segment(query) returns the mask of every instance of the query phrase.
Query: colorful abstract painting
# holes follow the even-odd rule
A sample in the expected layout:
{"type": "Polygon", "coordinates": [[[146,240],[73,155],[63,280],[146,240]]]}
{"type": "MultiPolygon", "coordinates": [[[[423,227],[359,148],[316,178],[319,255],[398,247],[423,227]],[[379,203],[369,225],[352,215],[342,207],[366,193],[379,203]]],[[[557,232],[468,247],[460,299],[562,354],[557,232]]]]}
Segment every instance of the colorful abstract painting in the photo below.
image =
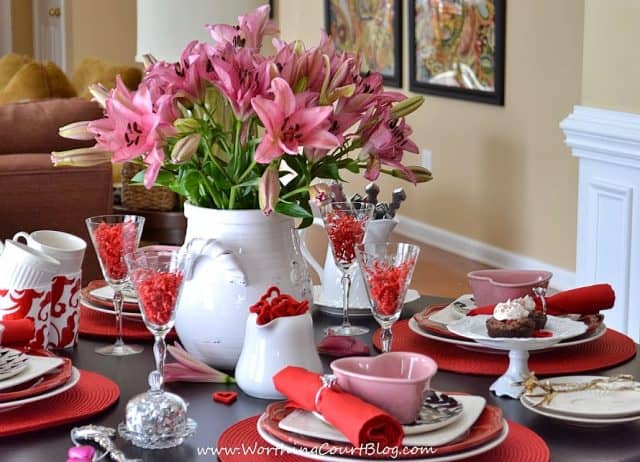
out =
{"type": "Polygon", "coordinates": [[[401,30],[401,0],[326,0],[326,29],[333,38],[339,50],[358,53],[362,56],[364,70],[378,71],[382,74],[387,85],[401,86],[402,54],[400,42],[401,30]]]}
{"type": "Polygon", "coordinates": [[[503,104],[504,56],[504,34],[505,0],[415,0],[410,2],[410,85],[412,90],[497,104],[503,104]]]}

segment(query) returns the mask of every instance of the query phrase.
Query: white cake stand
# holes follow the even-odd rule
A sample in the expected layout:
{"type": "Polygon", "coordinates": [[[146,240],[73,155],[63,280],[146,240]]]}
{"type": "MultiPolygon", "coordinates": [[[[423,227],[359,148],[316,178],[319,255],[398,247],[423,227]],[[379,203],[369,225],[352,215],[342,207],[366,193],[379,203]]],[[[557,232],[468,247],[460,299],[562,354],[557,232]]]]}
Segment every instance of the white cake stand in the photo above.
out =
{"type": "Polygon", "coordinates": [[[566,318],[549,316],[545,327],[552,335],[548,337],[502,338],[489,337],[486,328],[486,320],[491,316],[487,315],[480,315],[476,316],[469,316],[448,325],[448,329],[454,333],[472,339],[482,345],[496,349],[509,351],[509,364],[506,372],[489,387],[498,396],[505,396],[518,399],[523,391],[523,381],[530,373],[528,366],[529,351],[547,348],[563,340],[583,334],[588,329],[584,323],[566,318]]]}

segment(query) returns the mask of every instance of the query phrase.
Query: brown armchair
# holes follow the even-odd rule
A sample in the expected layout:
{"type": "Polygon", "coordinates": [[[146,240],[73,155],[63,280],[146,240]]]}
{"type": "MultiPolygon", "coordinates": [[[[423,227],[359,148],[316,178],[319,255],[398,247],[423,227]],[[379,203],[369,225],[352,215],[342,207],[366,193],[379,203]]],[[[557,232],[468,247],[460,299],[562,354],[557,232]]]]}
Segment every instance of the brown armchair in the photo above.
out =
{"type": "Polygon", "coordinates": [[[112,170],[110,165],[83,168],[53,167],[50,160],[50,152],[86,146],[90,146],[93,142],[67,140],[58,136],[58,128],[68,123],[84,120],[91,120],[101,117],[102,111],[95,103],[75,98],[71,99],[55,99],[24,103],[0,105],[0,238],[10,238],[18,231],[31,231],[39,229],[48,229],[64,231],[77,235],[86,240],[88,246],[83,266],[83,279],[87,281],[100,277],[101,273],[84,222],[85,217],[111,213],[113,206],[112,170]]]}

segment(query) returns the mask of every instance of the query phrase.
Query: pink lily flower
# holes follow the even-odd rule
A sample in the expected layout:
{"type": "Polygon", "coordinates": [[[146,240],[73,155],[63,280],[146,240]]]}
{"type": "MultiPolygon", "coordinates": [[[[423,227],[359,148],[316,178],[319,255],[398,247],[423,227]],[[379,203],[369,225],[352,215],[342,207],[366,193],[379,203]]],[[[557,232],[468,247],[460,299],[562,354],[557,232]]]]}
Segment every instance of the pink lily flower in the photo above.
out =
{"type": "Polygon", "coordinates": [[[361,155],[369,156],[368,163],[364,176],[371,181],[377,179],[380,173],[381,164],[392,166],[402,171],[411,182],[416,183],[416,178],[413,172],[401,163],[404,151],[419,153],[418,147],[409,137],[412,131],[403,118],[394,119],[387,107],[382,114],[374,114],[373,117],[379,117],[377,123],[370,128],[363,131],[361,135],[365,142],[363,146],[361,155]]]}
{"type": "Polygon", "coordinates": [[[259,206],[264,215],[268,216],[272,214],[275,209],[278,200],[281,187],[279,177],[279,171],[278,166],[275,162],[267,168],[260,179],[259,188],[259,206]]]}
{"type": "Polygon", "coordinates": [[[89,123],[88,130],[95,134],[98,148],[113,152],[113,161],[118,162],[124,162],[142,155],[144,162],[149,166],[145,175],[145,186],[149,189],[154,183],[160,168],[164,161],[163,143],[166,136],[170,136],[175,133],[175,129],[172,125],[173,120],[166,118],[171,114],[166,103],[169,96],[154,104],[147,85],[141,84],[136,92],[130,92],[118,76],[116,89],[112,90],[106,101],[106,117],[89,123]]]}
{"type": "Polygon", "coordinates": [[[225,24],[207,25],[205,26],[210,32],[212,38],[217,46],[223,47],[227,44],[230,44],[237,48],[245,48],[253,50],[259,50],[262,46],[262,41],[264,36],[273,35],[279,32],[278,28],[273,21],[269,20],[270,9],[269,5],[263,5],[249,13],[238,17],[238,26],[233,26],[225,24]]]}
{"type": "Polygon", "coordinates": [[[237,119],[243,121],[248,119],[253,113],[251,102],[254,97],[267,94],[270,82],[269,69],[269,62],[265,60],[261,62],[256,62],[252,53],[246,49],[237,51],[228,46],[223,54],[214,55],[211,59],[216,76],[212,83],[218,88],[229,101],[237,119]]]}
{"type": "Polygon", "coordinates": [[[334,148],[340,144],[340,140],[334,135],[328,131],[329,125],[328,117],[332,112],[332,106],[321,106],[306,108],[304,104],[305,97],[297,99],[288,83],[284,79],[277,77],[271,83],[271,89],[274,95],[274,101],[258,95],[252,101],[252,106],[267,131],[255,152],[255,160],[260,163],[268,163],[285,153],[292,154],[298,154],[301,147],[309,147],[325,149],[334,148]]]}

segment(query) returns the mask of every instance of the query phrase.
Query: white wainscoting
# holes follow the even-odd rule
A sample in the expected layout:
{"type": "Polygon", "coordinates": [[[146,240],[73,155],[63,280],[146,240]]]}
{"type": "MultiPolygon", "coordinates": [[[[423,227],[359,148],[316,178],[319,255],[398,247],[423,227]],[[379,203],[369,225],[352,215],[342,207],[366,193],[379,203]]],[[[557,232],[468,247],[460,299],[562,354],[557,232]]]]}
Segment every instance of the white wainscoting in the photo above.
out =
{"type": "Polygon", "coordinates": [[[398,216],[399,223],[396,229],[397,232],[418,241],[485,264],[500,268],[525,269],[537,269],[550,271],[554,274],[551,283],[552,289],[563,290],[575,287],[575,273],[565,269],[522,255],[440,228],[425,223],[405,216],[398,216]]]}
{"type": "Polygon", "coordinates": [[[573,155],[579,158],[579,180],[576,279],[578,285],[600,282],[610,282],[616,291],[616,304],[614,309],[606,312],[607,325],[632,337],[636,342],[640,341],[640,115],[580,106],[576,106],[573,113],[560,123],[566,137],[565,143],[572,149],[573,155]]]}

